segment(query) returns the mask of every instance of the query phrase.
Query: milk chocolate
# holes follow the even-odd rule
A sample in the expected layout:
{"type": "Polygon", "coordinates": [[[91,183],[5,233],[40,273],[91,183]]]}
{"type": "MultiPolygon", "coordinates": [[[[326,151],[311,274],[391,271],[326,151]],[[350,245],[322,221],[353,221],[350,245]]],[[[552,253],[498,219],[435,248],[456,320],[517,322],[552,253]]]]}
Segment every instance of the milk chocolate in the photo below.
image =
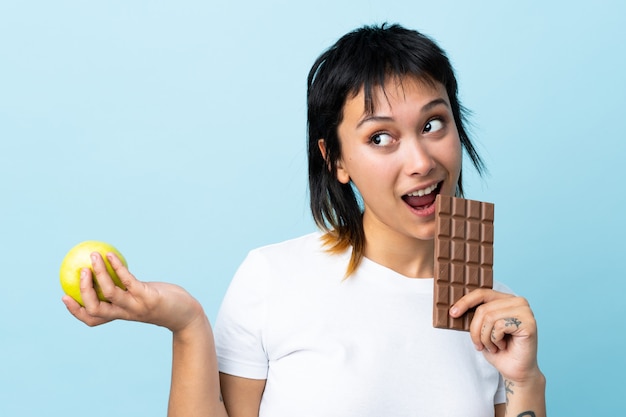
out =
{"type": "Polygon", "coordinates": [[[435,230],[433,326],[437,328],[451,329],[468,331],[474,311],[470,310],[460,318],[452,318],[449,314],[450,307],[464,295],[478,288],[493,288],[493,238],[494,204],[448,196],[438,195],[436,199],[435,230]]]}

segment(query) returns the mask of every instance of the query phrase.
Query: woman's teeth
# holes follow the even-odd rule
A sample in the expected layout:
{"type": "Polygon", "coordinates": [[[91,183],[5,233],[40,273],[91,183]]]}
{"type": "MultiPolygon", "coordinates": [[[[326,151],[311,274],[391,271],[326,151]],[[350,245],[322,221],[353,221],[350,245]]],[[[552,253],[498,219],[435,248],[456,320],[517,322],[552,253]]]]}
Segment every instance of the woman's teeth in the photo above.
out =
{"type": "Polygon", "coordinates": [[[424,189],[418,190],[408,194],[408,196],[420,197],[432,193],[438,187],[438,183],[424,189]]]}

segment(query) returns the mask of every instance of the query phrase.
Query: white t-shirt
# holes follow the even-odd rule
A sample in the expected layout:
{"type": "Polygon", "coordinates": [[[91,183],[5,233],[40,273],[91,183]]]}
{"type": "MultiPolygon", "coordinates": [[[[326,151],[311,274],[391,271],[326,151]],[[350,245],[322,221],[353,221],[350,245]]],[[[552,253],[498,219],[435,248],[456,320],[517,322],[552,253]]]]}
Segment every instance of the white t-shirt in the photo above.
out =
{"type": "Polygon", "coordinates": [[[349,254],[331,255],[321,245],[318,232],[303,237],[251,251],[237,272],[224,299],[214,328],[220,372],[242,377],[267,380],[260,410],[260,417],[316,417],[493,416],[494,404],[505,402],[505,394],[500,375],[475,349],[467,332],[437,329],[432,326],[433,280],[408,278],[365,258],[356,272],[344,280],[349,254]]]}

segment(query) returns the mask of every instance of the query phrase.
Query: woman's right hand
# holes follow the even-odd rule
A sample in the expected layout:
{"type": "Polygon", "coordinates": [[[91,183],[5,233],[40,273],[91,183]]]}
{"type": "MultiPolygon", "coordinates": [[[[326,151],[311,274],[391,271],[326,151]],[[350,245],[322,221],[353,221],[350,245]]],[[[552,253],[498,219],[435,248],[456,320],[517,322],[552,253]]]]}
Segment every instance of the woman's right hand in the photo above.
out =
{"type": "Polygon", "coordinates": [[[100,301],[94,288],[91,270],[85,267],[81,272],[80,283],[80,289],[84,307],[66,294],[62,300],[71,314],[81,321],[90,326],[96,326],[117,319],[149,323],[165,327],[174,332],[182,331],[191,324],[200,320],[204,319],[204,312],[198,301],[182,288],[173,284],[157,282],[143,282],[136,279],[113,253],[107,254],[108,260],[127,290],[121,289],[115,285],[107,272],[104,261],[99,253],[95,252],[91,255],[93,271],[103,294],[110,302],[100,301]]]}

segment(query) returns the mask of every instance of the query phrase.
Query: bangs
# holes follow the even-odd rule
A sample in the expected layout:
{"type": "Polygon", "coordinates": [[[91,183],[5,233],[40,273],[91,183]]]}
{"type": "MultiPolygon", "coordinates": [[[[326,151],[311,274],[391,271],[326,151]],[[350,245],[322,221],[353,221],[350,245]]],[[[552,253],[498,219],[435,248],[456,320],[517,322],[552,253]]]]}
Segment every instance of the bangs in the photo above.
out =
{"type": "Polygon", "coordinates": [[[346,43],[342,47],[342,53],[334,56],[337,61],[330,66],[336,68],[342,68],[341,75],[335,75],[336,86],[343,85],[346,99],[353,98],[363,89],[365,100],[365,110],[369,113],[374,112],[376,103],[374,91],[379,87],[385,94],[385,84],[391,80],[396,80],[401,86],[402,80],[408,77],[422,81],[433,86],[437,83],[441,83],[445,87],[449,97],[456,96],[457,90],[456,81],[449,62],[444,52],[424,35],[420,34],[416,36],[423,38],[424,42],[416,42],[415,33],[398,33],[391,39],[386,32],[376,29],[364,30],[360,39],[346,39],[346,43]]]}
{"type": "Polygon", "coordinates": [[[388,72],[375,82],[366,80],[364,83],[349,94],[346,100],[355,98],[362,90],[364,95],[364,105],[365,113],[369,115],[374,114],[379,103],[377,91],[379,91],[387,102],[389,102],[387,94],[387,85],[391,82],[395,83],[395,87],[400,91],[404,92],[404,85],[407,79],[420,83],[432,88],[436,88],[439,83],[427,74],[418,75],[413,73],[396,74],[388,72]]]}

